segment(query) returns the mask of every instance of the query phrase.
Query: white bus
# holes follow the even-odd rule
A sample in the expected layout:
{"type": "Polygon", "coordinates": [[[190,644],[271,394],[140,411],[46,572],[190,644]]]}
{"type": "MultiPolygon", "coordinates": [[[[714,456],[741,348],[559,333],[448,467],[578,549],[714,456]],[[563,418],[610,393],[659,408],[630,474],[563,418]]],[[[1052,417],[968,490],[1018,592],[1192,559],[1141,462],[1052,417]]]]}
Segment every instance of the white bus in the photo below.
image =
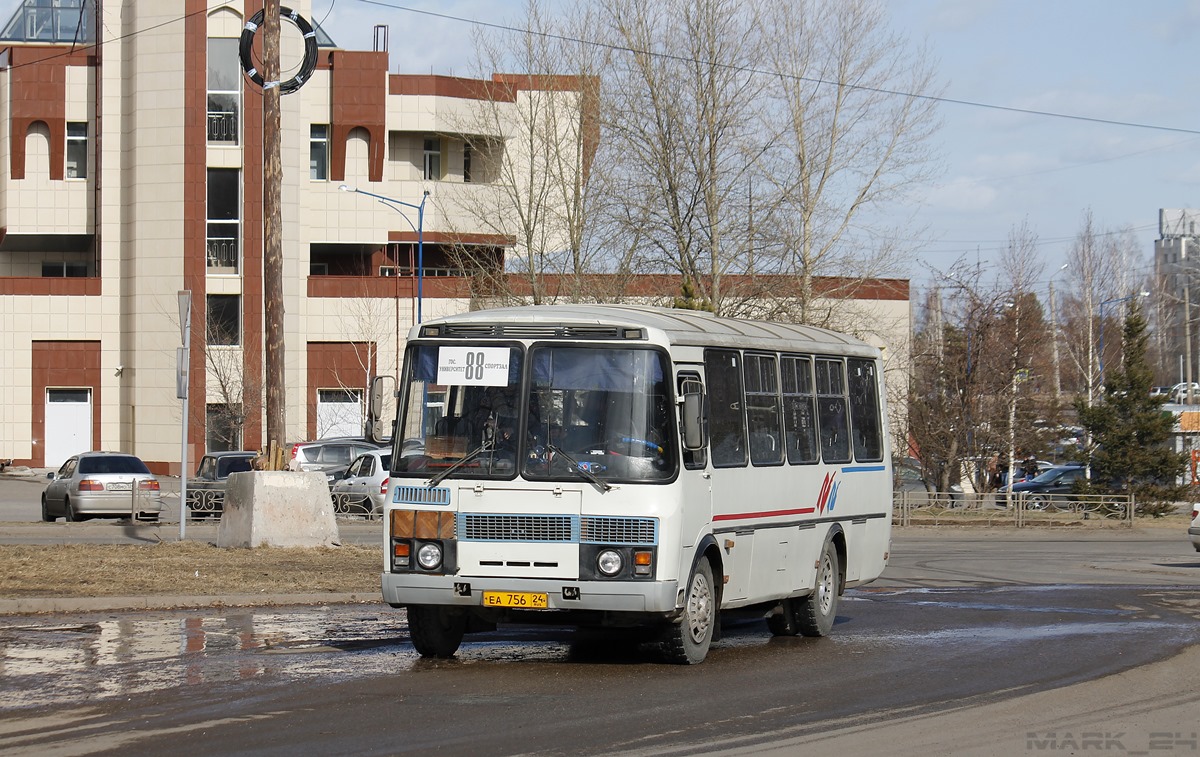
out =
{"type": "Polygon", "coordinates": [[[406,607],[412,642],[422,656],[452,657],[468,632],[494,629],[498,622],[570,624],[582,627],[639,627],[655,633],[667,662],[701,663],[718,634],[722,610],[761,611],[774,635],[826,635],[831,631],[842,590],[877,579],[887,563],[891,529],[892,479],[879,350],[849,336],[806,326],[719,318],[706,313],[643,306],[523,306],[474,312],[426,322],[412,329],[399,382],[382,579],[382,598],[393,607],[406,607]]]}

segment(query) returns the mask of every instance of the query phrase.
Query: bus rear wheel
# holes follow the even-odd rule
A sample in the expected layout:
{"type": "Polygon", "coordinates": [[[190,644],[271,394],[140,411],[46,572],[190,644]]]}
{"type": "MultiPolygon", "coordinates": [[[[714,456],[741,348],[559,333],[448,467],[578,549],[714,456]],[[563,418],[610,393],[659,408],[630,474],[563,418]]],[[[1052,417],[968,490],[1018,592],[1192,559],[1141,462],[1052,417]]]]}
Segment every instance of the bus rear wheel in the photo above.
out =
{"type": "Polygon", "coordinates": [[[829,540],[824,547],[818,568],[816,585],[812,594],[807,597],[797,600],[796,619],[801,635],[812,637],[827,636],[832,629],[836,614],[839,596],[840,572],[838,553],[833,543],[829,540]]]}
{"type": "Polygon", "coordinates": [[[698,664],[704,660],[710,648],[717,617],[716,597],[711,566],[708,559],[700,558],[689,579],[682,615],[679,622],[669,626],[661,648],[667,662],[678,664],[698,664]]]}
{"type": "Polygon", "coordinates": [[[444,607],[423,605],[410,605],[407,609],[407,614],[411,640],[417,652],[423,657],[450,658],[455,654],[460,646],[466,631],[467,623],[467,616],[465,612],[444,607]]]}

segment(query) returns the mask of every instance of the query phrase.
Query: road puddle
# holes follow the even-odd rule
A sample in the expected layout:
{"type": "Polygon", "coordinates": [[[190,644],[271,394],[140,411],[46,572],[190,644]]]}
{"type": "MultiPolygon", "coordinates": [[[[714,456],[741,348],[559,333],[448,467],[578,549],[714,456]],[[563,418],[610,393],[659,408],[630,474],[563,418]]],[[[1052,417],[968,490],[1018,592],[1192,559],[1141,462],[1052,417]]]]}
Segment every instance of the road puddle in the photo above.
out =
{"type": "Polygon", "coordinates": [[[28,618],[0,625],[0,687],[6,692],[3,710],[126,696],[191,685],[273,678],[284,680],[315,675],[340,676],[393,669],[398,662],[407,667],[418,659],[408,641],[400,613],[322,608],[283,611],[271,609],[126,614],[87,618],[81,622],[28,618]]]}

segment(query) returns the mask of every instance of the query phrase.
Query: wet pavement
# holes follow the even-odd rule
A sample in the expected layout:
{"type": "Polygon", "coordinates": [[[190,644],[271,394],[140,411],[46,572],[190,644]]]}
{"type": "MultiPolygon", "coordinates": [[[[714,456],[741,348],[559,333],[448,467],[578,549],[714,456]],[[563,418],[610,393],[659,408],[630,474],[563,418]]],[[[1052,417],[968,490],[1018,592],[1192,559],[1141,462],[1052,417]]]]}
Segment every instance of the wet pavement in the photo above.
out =
{"type": "Polygon", "coordinates": [[[971,587],[867,587],[846,593],[832,637],[825,639],[773,638],[759,618],[730,618],[705,664],[690,669],[660,665],[651,646],[588,638],[558,627],[509,627],[469,638],[454,660],[422,660],[411,648],[402,611],[362,605],[12,617],[0,621],[0,752],[84,754],[118,747],[123,754],[161,754],[184,731],[195,751],[220,754],[395,753],[426,750],[459,753],[469,744],[476,754],[674,752],[679,743],[700,744],[716,737],[754,742],[766,733],[803,731],[833,719],[884,717],[886,713],[930,712],[1073,684],[1160,661],[1200,643],[1200,601],[1196,586],[1093,586],[1048,584],[971,587]],[[58,727],[24,731],[25,723],[54,713],[63,721],[58,727]],[[391,722],[404,739],[378,727],[391,722]]]}

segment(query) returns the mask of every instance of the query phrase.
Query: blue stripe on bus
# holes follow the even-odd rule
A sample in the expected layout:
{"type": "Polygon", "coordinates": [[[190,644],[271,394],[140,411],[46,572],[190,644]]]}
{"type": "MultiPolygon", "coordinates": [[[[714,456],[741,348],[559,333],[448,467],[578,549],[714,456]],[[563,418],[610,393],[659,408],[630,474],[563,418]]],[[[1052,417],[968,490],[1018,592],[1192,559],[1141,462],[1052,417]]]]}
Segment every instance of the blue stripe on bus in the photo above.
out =
{"type": "Polygon", "coordinates": [[[852,466],[844,467],[840,470],[844,473],[873,472],[882,471],[886,470],[886,466],[882,465],[860,466],[852,466]]]}

